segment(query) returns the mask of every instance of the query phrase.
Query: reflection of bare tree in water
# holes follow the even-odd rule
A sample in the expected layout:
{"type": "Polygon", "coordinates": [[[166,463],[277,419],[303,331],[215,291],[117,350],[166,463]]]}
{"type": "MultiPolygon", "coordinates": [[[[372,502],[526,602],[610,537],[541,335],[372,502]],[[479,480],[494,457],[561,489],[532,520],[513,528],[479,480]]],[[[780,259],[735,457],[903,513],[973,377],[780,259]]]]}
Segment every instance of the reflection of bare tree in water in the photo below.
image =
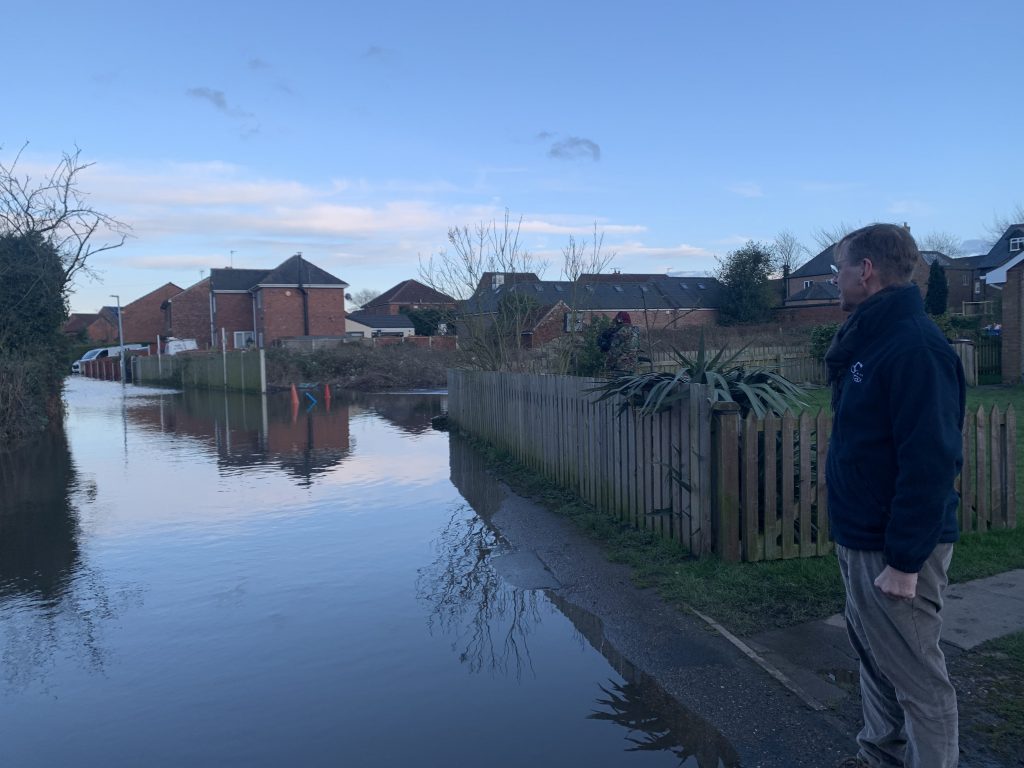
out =
{"type": "Polygon", "coordinates": [[[603,695],[596,700],[601,709],[593,711],[587,718],[615,723],[630,731],[627,739],[634,745],[626,751],[667,751],[678,757],[680,766],[696,766],[700,768],[735,768],[740,765],[738,755],[726,738],[701,717],[683,707],[651,678],[638,669],[605,639],[603,623],[599,617],[552,592],[549,596],[553,603],[573,624],[582,639],[602,654],[625,681],[621,684],[610,680],[608,687],[599,686],[603,695]]]}
{"type": "Polygon", "coordinates": [[[63,431],[52,431],[12,452],[0,453],[0,651],[3,678],[10,688],[23,688],[46,672],[60,655],[80,658],[88,669],[103,670],[105,656],[100,634],[103,624],[118,613],[119,598],[112,597],[106,584],[96,573],[83,566],[80,555],[78,521],[70,497],[77,488],[77,478],[63,431]]]}
{"type": "Polygon", "coordinates": [[[417,585],[417,597],[431,606],[431,613],[428,625],[432,632],[435,627],[454,636],[452,647],[473,673],[487,669],[493,673],[522,675],[524,670],[532,668],[527,640],[533,626],[540,621],[539,594],[535,591],[515,588],[504,582],[491,565],[490,558],[502,545],[493,529],[467,506],[460,506],[454,510],[448,522],[435,543],[437,557],[431,565],[420,570],[417,585]]]}
{"type": "Polygon", "coordinates": [[[695,758],[698,768],[732,768],[739,765],[735,752],[720,738],[708,738],[707,725],[695,717],[680,709],[674,700],[658,688],[640,683],[618,683],[609,680],[609,687],[600,686],[604,696],[596,702],[607,709],[592,712],[587,718],[612,722],[629,730],[630,734],[626,739],[634,745],[625,751],[667,751],[679,758],[679,765],[684,767],[691,758],[695,758]]]}

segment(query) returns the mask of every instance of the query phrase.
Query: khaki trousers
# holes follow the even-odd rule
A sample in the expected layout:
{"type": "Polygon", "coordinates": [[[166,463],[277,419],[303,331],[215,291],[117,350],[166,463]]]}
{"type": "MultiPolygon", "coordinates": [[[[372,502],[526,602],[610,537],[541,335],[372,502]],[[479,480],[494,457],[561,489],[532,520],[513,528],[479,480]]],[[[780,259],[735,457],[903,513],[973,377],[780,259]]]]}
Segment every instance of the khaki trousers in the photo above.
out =
{"type": "Polygon", "coordinates": [[[916,597],[912,600],[898,600],[883,595],[872,583],[885,567],[883,552],[836,548],[847,597],[845,614],[850,641],[859,657],[864,726],[857,738],[860,749],[859,756],[871,766],[897,766],[905,768],[955,768],[958,763],[958,722],[956,694],[950,681],[940,646],[942,595],[948,582],[947,573],[952,556],[952,544],[938,544],[919,574],[916,597]]]}

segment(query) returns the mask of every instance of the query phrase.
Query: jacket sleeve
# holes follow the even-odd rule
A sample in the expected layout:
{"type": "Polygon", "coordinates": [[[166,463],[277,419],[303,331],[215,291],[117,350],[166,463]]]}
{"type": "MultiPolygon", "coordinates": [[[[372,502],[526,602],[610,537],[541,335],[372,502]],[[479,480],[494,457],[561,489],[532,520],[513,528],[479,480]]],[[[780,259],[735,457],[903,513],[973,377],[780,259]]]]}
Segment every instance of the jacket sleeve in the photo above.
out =
{"type": "Polygon", "coordinates": [[[956,477],[962,466],[962,430],[964,402],[964,380],[959,361],[954,354],[945,354],[925,343],[903,351],[895,362],[890,380],[889,407],[897,466],[895,485],[885,537],[884,554],[887,564],[900,571],[917,574],[937,544],[945,525],[956,477]]]}

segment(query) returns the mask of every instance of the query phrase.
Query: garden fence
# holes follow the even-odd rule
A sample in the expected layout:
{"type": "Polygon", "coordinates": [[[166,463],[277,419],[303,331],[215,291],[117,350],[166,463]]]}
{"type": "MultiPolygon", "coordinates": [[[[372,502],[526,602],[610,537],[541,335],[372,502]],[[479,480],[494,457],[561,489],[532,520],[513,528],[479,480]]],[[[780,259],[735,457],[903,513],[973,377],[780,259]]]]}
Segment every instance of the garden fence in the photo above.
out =
{"type": "MultiPolygon", "coordinates": [[[[454,426],[506,452],[522,464],[621,520],[676,542],[697,555],[715,551],[724,559],[753,561],[817,556],[831,551],[827,520],[827,490],[824,473],[831,420],[827,413],[741,418],[738,406],[730,403],[710,405],[705,387],[690,384],[687,398],[668,410],[642,417],[633,408],[620,409],[620,399],[600,400],[594,389],[602,380],[572,377],[449,370],[449,416],[454,426]]],[[[1013,406],[969,413],[964,426],[964,469],[957,483],[962,499],[958,517],[964,532],[1016,528],[1016,424],[1013,406]]]]}

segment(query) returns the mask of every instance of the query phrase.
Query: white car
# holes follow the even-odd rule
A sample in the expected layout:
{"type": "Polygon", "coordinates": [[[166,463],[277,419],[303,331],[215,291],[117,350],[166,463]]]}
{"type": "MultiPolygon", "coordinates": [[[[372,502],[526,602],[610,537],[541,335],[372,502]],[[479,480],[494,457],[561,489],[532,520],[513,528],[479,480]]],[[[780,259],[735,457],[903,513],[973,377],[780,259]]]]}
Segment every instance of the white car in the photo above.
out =
{"type": "Polygon", "coordinates": [[[135,343],[137,344],[127,344],[123,346],[116,346],[92,349],[88,351],[78,360],[72,363],[71,369],[73,374],[81,374],[81,363],[109,357],[120,357],[122,349],[129,351],[148,350],[149,344],[135,343]]]}

